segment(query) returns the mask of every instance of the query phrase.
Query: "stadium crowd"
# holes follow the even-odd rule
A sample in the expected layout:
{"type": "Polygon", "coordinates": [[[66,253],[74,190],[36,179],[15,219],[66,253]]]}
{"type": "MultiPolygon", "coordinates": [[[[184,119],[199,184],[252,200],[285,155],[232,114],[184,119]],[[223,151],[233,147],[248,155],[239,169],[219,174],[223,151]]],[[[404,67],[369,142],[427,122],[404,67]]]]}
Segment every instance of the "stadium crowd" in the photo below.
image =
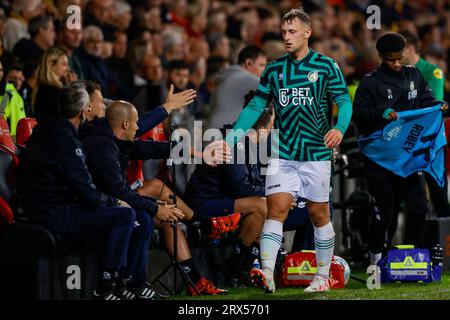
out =
{"type": "MultiPolygon", "coordinates": [[[[437,100],[449,101],[450,95],[450,0],[388,1],[320,0],[301,1],[179,0],[16,0],[0,2],[0,113],[7,119],[12,137],[16,136],[17,123],[23,118],[36,118],[38,124],[21,159],[22,170],[19,187],[25,212],[31,212],[34,219],[54,232],[70,236],[104,235],[107,245],[103,248],[102,265],[96,296],[105,299],[164,299],[165,295],[152,289],[146,278],[147,251],[154,226],[163,232],[167,251],[173,253],[171,222],[182,221],[212,239],[239,228],[231,256],[226,259],[225,269],[231,285],[248,284],[247,274],[259,253],[259,238],[267,213],[263,179],[256,165],[208,166],[180,165],[177,169],[177,184],[173,186],[157,175],[159,160],[171,157],[168,142],[135,140],[162,122],[167,135],[173,124],[194,134],[194,120],[201,120],[203,128],[223,129],[234,122],[256,89],[266,65],[286,53],[280,30],[281,15],[289,9],[303,7],[311,19],[312,36],[308,41],[312,49],[335,60],[342,70],[352,100],[362,78],[381,64],[375,41],[386,31],[398,31],[408,40],[403,64],[419,64],[418,57],[433,65],[429,84],[437,100]],[[145,180],[137,190],[129,186],[136,181],[128,181],[127,172],[129,160],[144,160],[143,169],[145,180]],[[381,13],[381,28],[368,29],[366,8],[373,4],[378,5],[381,13]],[[71,4],[81,8],[81,26],[72,28],[73,11],[66,11],[71,4]],[[173,205],[171,187],[178,191],[177,208],[173,205]],[[71,157],[71,148],[77,151],[78,157],[71,157]]],[[[194,264],[184,234],[178,230],[179,261],[195,285],[187,291],[192,294],[222,294],[227,292],[206,279],[194,264]]],[[[312,226],[299,205],[304,199],[292,204],[290,219],[285,222],[285,230],[309,225],[304,237],[312,238],[312,226]]],[[[431,192],[433,205],[439,216],[450,216],[446,189],[431,192]]],[[[269,131],[273,124],[273,109],[268,107],[253,128],[269,131]]],[[[193,147],[189,156],[202,157],[193,147]]]]}

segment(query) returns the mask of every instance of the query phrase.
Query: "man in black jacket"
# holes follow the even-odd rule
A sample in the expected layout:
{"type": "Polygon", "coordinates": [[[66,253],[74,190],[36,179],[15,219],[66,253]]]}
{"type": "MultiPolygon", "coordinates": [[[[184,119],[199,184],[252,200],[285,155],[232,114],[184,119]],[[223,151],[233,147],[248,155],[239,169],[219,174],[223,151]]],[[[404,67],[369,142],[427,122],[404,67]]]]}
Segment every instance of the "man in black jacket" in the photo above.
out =
{"type": "MultiPolygon", "coordinates": [[[[397,112],[434,106],[440,102],[436,100],[419,70],[412,66],[403,66],[401,62],[406,44],[404,37],[397,33],[390,32],[382,35],[377,41],[376,46],[383,63],[380,67],[363,78],[356,92],[353,108],[354,112],[354,119],[361,133],[366,136],[398,118],[397,112]]],[[[370,264],[376,264],[381,257],[382,250],[387,238],[387,232],[391,224],[395,201],[401,200],[405,201],[407,210],[407,218],[405,238],[405,243],[416,244],[423,223],[428,213],[428,209],[423,182],[423,178],[420,173],[415,173],[406,178],[401,177],[365,158],[366,177],[369,185],[369,192],[375,197],[377,205],[370,227],[369,236],[369,245],[371,259],[370,264]]]]}
{"type": "Polygon", "coordinates": [[[118,300],[118,295],[114,288],[119,269],[125,267],[129,242],[135,219],[134,209],[117,206],[117,200],[98,191],[93,183],[85,162],[84,149],[79,139],[77,129],[85,119],[84,112],[89,102],[88,94],[84,89],[77,87],[68,87],[59,91],[58,96],[60,108],[60,115],[56,116],[53,123],[38,124],[34,129],[27,144],[26,150],[20,155],[19,190],[25,214],[29,217],[32,222],[47,227],[50,231],[68,238],[82,239],[86,237],[103,237],[104,243],[101,265],[101,270],[98,288],[94,293],[95,297],[108,300],[118,300]]]}

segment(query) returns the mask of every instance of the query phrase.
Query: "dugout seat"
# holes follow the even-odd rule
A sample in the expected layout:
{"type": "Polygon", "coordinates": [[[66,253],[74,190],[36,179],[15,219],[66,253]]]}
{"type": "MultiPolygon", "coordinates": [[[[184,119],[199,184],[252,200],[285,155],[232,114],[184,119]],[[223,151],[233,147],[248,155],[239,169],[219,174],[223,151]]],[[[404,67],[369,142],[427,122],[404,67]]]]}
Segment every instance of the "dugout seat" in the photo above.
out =
{"type": "Polygon", "coordinates": [[[16,143],[18,147],[23,149],[26,147],[26,143],[28,140],[32,132],[33,128],[37,125],[37,121],[33,118],[23,118],[18,122],[16,132],[16,143]]]}

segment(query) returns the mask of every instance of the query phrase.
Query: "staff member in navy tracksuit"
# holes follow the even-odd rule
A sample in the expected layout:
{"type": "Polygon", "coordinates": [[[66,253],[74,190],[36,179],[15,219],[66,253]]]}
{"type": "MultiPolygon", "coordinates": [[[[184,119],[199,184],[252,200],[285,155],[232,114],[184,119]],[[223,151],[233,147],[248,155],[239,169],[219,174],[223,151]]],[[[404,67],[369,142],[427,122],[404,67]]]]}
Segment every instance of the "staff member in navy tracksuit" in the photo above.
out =
{"type": "Polygon", "coordinates": [[[98,286],[94,294],[97,299],[114,300],[119,299],[118,294],[114,291],[115,283],[119,270],[126,266],[127,251],[135,220],[135,213],[133,209],[124,207],[118,207],[119,202],[115,199],[99,192],[94,185],[86,166],[83,146],[79,139],[77,129],[85,119],[84,110],[89,105],[89,97],[86,91],[82,88],[72,86],[57,90],[56,96],[60,113],[53,117],[54,121],[38,124],[29,139],[26,150],[20,154],[19,191],[25,213],[33,223],[44,226],[54,233],[64,237],[82,239],[86,237],[102,237],[104,241],[101,263],[101,272],[98,286]]]}
{"type": "MultiPolygon", "coordinates": [[[[406,44],[404,37],[397,33],[390,32],[382,35],[377,41],[376,46],[382,61],[381,66],[367,75],[362,79],[356,92],[353,106],[354,114],[354,119],[362,135],[366,136],[373,132],[381,129],[390,122],[398,118],[397,112],[434,106],[440,102],[436,100],[419,70],[412,66],[404,66],[401,62],[406,44]]],[[[369,187],[369,191],[376,201],[377,210],[370,224],[369,237],[369,246],[371,257],[371,264],[376,264],[381,257],[381,253],[387,238],[386,234],[392,222],[395,201],[401,200],[405,201],[407,209],[407,218],[405,238],[405,243],[416,245],[421,228],[428,212],[428,207],[424,188],[423,177],[416,172],[405,179],[365,158],[366,177],[369,187]]]]}

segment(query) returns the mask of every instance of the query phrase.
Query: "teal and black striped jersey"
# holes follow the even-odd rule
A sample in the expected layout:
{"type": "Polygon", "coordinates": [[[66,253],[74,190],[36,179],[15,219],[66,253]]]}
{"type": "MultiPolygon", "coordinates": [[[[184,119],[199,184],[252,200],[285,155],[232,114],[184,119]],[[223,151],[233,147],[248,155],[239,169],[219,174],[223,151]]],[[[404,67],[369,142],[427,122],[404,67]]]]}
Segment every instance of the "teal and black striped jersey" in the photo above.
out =
{"type": "MultiPolygon", "coordinates": [[[[234,127],[234,131],[241,128],[244,132],[251,128],[267,105],[272,99],[275,106],[275,128],[279,130],[279,151],[281,159],[305,161],[331,160],[332,150],[327,148],[324,142],[324,136],[330,130],[331,114],[331,104],[332,100],[339,102],[345,100],[346,106],[350,108],[350,116],[346,115],[346,121],[339,121],[335,127],[345,134],[351,115],[351,104],[345,79],[337,63],[331,58],[311,50],[302,60],[294,60],[288,53],[267,66],[262,76],[255,96],[249,104],[243,111],[234,127]]],[[[339,107],[344,103],[338,103],[339,107]]],[[[227,136],[228,143],[230,138],[227,136]]]]}

